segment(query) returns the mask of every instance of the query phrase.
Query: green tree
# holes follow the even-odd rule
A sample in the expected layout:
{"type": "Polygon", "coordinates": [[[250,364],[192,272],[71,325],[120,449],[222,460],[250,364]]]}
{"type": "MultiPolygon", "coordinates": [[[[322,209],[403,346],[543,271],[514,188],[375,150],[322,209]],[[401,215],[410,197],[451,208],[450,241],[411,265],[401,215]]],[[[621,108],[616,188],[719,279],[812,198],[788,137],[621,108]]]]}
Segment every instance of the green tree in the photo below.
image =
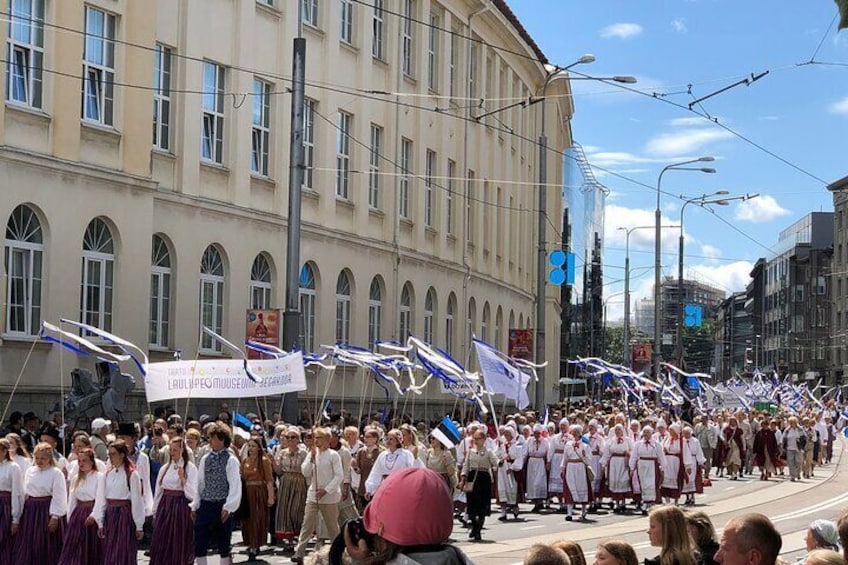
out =
{"type": "Polygon", "coordinates": [[[603,358],[610,362],[624,364],[624,332],[623,327],[613,327],[607,326],[605,332],[604,353],[603,358]]]}
{"type": "Polygon", "coordinates": [[[684,364],[686,372],[700,372],[709,373],[714,360],[715,340],[713,321],[705,319],[700,327],[685,327],[682,338],[684,350],[684,364]]]}

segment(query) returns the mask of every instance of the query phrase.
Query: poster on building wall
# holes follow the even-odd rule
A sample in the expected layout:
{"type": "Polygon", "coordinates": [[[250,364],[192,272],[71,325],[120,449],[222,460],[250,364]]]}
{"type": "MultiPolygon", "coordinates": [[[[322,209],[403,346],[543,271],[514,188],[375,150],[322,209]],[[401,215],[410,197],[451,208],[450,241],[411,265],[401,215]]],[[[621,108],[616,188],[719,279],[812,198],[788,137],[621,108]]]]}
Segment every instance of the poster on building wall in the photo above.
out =
{"type": "Polygon", "coordinates": [[[637,372],[650,372],[652,361],[652,343],[635,343],[632,347],[631,365],[633,370],[637,372]]]}
{"type": "Polygon", "coordinates": [[[508,353],[509,357],[531,361],[533,360],[534,351],[533,350],[533,329],[509,329],[508,353]]]}
{"type": "MultiPolygon", "coordinates": [[[[281,309],[248,309],[246,319],[246,340],[250,340],[278,347],[280,346],[280,322],[282,318],[281,309]]],[[[249,348],[248,353],[248,359],[262,359],[262,354],[249,348]]]]}

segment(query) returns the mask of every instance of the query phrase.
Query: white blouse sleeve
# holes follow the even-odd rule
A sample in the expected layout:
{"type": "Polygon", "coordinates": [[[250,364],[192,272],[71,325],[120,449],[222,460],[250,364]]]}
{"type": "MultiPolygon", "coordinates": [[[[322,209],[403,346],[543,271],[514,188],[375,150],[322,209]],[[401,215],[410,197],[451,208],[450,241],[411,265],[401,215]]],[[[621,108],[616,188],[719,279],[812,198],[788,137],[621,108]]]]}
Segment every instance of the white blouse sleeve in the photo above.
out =
{"type": "Polygon", "coordinates": [[[108,468],[106,473],[102,475],[98,481],[95,498],[95,503],[91,513],[91,515],[95,520],[99,528],[102,528],[105,514],[106,500],[105,485],[109,472],[112,468],[108,468]]]}
{"type": "Polygon", "coordinates": [[[12,461],[12,478],[11,502],[12,524],[18,524],[22,513],[24,497],[23,482],[23,473],[20,468],[21,467],[12,461]]]}
{"type": "Polygon", "coordinates": [[[64,475],[59,469],[54,469],[52,476],[53,481],[52,488],[52,497],[49,511],[52,517],[60,518],[66,515],[68,506],[67,501],[67,488],[64,475]]]}
{"type": "Polygon", "coordinates": [[[185,468],[186,478],[186,482],[184,486],[184,495],[190,502],[194,501],[198,496],[198,486],[199,476],[198,468],[193,463],[189,462],[185,468]]]}
{"type": "Polygon", "coordinates": [[[130,478],[130,495],[132,514],[136,527],[136,531],[142,531],[144,524],[146,514],[145,509],[145,502],[143,497],[141,480],[137,472],[133,472],[130,478]]]}

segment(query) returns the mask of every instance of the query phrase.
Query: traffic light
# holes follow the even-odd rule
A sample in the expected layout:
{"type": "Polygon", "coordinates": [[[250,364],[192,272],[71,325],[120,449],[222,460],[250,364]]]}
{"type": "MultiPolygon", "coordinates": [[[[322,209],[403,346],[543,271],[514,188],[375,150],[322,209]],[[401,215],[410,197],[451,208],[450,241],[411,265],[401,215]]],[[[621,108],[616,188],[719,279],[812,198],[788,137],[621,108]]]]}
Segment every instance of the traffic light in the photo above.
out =
{"type": "Polygon", "coordinates": [[[560,286],[564,284],[570,285],[574,284],[575,269],[574,262],[575,255],[569,252],[567,253],[561,250],[556,250],[548,254],[549,264],[554,267],[549,273],[548,278],[548,282],[553,285],[560,286]]]}

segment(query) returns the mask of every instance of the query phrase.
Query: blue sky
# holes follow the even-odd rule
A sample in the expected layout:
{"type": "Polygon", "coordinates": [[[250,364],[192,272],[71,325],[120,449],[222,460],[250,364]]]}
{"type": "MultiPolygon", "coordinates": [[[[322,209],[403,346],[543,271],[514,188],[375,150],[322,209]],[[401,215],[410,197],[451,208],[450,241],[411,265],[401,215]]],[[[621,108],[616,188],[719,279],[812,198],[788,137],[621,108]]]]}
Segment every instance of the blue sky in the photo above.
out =
{"type": "MultiPolygon", "coordinates": [[[[591,162],[653,187],[664,165],[704,155],[715,156],[717,173],[671,172],[663,177],[663,191],[690,196],[723,189],[733,194],[760,193],[760,198],[715,209],[716,214],[742,231],[738,233],[713,215],[690,204],[685,211],[685,275],[733,291],[744,289],[752,263],[777,242],[779,231],[810,211],[832,211],[832,199],[825,185],[848,174],[848,28],[837,34],[834,19],[837,8],[832,0],[777,1],[749,0],[700,0],[636,1],[512,0],[510,6],[553,64],[565,66],[587,53],[595,54],[596,62],[573,69],[596,76],[633,75],[639,80],[633,88],[666,95],[655,98],[628,93],[595,81],[574,82],[574,139],[583,145],[591,162]],[[662,102],[659,98],[686,105],[694,99],[687,92],[689,84],[695,97],[706,95],[749,75],[769,70],[770,74],[748,87],[740,86],[703,102],[703,109],[729,128],[791,163],[796,169],[691,112],[662,102]],[[821,41],[815,61],[842,65],[797,65],[812,58],[821,41]]],[[[597,178],[612,191],[607,203],[604,265],[610,320],[623,318],[622,284],[624,259],[624,232],[615,228],[653,225],[657,192],[597,170],[597,178]]],[[[633,299],[650,294],[653,282],[653,230],[637,230],[630,235],[633,299]]],[[[666,230],[663,237],[663,275],[677,275],[677,230],[666,230]]],[[[663,223],[679,223],[681,200],[662,195],[663,223]]]]}

